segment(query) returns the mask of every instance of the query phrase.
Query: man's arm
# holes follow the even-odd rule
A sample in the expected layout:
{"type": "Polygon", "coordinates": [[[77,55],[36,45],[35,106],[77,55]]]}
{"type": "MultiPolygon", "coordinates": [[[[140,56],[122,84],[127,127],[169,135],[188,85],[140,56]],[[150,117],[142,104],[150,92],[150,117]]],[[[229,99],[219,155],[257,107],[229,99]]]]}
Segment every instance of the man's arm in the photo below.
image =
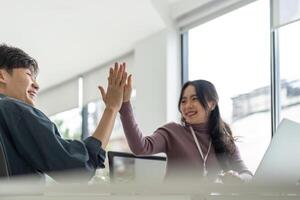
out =
{"type": "Polygon", "coordinates": [[[104,149],[108,143],[114,124],[116,116],[122,105],[124,88],[126,82],[127,76],[127,74],[125,70],[125,63],[119,65],[118,67],[118,63],[115,63],[115,67],[114,68],[110,68],[110,71],[108,79],[108,85],[107,92],[105,92],[104,88],[100,86],[99,87],[102,97],[105,103],[106,107],[103,114],[101,119],[92,137],[96,138],[102,142],[102,148],[104,149]]]}
{"type": "Polygon", "coordinates": [[[49,174],[56,180],[57,176],[51,172],[66,170],[80,170],[85,177],[89,178],[93,176],[96,168],[100,167],[104,168],[105,152],[101,147],[101,141],[90,137],[83,141],[73,140],[64,140],[60,135],[55,124],[48,119],[42,112],[21,102],[11,99],[2,100],[2,107],[0,110],[0,116],[6,116],[2,118],[3,126],[7,127],[6,132],[8,145],[14,146],[14,150],[10,153],[16,157],[9,157],[11,164],[17,158],[22,161],[21,165],[12,167],[12,175],[17,174],[22,174],[22,172],[40,172],[49,174]],[[24,170],[20,168],[25,167],[24,170]]]}
{"type": "Polygon", "coordinates": [[[2,114],[5,118],[10,136],[18,154],[34,169],[41,172],[48,173],[53,171],[57,171],[71,169],[83,169],[90,178],[98,166],[104,168],[105,152],[101,147],[105,147],[109,139],[113,126],[115,120],[116,114],[120,108],[123,96],[121,87],[125,84],[121,81],[126,79],[126,75],[124,66],[119,66],[116,64],[115,68],[110,70],[109,83],[107,93],[101,88],[101,93],[106,104],[106,109],[93,136],[86,139],[83,142],[75,140],[64,140],[60,135],[56,127],[43,113],[36,109],[21,102],[11,99],[3,100],[2,114]]]}

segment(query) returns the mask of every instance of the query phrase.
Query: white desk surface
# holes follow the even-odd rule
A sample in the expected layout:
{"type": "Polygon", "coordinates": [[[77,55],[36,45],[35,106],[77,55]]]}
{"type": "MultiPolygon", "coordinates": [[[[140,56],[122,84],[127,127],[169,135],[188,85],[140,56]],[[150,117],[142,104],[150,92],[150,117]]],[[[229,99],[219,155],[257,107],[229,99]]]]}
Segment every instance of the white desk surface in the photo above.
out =
{"type": "Polygon", "coordinates": [[[131,200],[140,199],[153,199],[158,200],[163,199],[170,200],[209,199],[239,199],[243,200],[254,199],[286,199],[290,200],[296,199],[300,200],[300,186],[261,186],[250,184],[230,185],[199,183],[195,184],[182,183],[174,184],[136,184],[132,183],[108,184],[55,184],[49,185],[37,184],[31,184],[27,182],[12,182],[0,181],[0,199],[6,200],[21,199],[27,200],[44,199],[64,199],[71,200],[83,199],[87,200],[102,199],[122,200],[133,199],[131,200]]]}

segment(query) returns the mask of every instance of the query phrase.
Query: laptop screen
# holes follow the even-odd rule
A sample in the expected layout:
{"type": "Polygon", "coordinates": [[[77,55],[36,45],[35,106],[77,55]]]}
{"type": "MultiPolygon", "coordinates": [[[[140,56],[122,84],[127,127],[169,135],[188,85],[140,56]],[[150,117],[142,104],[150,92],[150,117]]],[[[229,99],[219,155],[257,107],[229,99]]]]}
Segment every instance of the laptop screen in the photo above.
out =
{"type": "Polygon", "coordinates": [[[156,156],[136,156],[132,154],[128,153],[116,152],[109,151],[108,154],[109,163],[110,175],[111,180],[115,182],[127,182],[131,181],[138,182],[143,182],[147,179],[147,182],[162,182],[164,179],[166,164],[166,157],[156,156]]]}
{"type": "Polygon", "coordinates": [[[277,130],[255,174],[253,181],[255,183],[265,184],[272,185],[284,184],[288,185],[292,185],[299,184],[300,174],[300,124],[290,120],[283,119],[279,125],[277,130]]]}

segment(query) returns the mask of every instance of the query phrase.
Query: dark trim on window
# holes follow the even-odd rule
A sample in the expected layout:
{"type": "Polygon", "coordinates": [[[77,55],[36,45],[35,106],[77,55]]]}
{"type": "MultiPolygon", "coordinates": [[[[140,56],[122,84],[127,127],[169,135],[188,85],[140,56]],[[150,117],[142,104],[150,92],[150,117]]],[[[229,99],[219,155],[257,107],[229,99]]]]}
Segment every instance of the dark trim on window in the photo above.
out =
{"type": "Polygon", "coordinates": [[[278,36],[278,32],[279,31],[275,30],[271,32],[271,110],[272,128],[271,126],[272,134],[272,138],[276,131],[279,123],[280,117],[280,93],[281,85],[279,67],[279,57],[278,36]]]}
{"type": "Polygon", "coordinates": [[[189,80],[188,71],[189,66],[188,65],[188,47],[189,47],[188,43],[189,41],[188,32],[185,32],[181,34],[181,60],[182,76],[181,83],[182,85],[187,81],[189,80]]]}
{"type": "Polygon", "coordinates": [[[89,136],[88,125],[88,105],[86,105],[84,106],[83,107],[81,112],[82,116],[82,131],[81,138],[82,140],[88,137],[89,136]]]}
{"type": "Polygon", "coordinates": [[[271,112],[271,133],[273,138],[275,132],[276,132],[280,119],[280,95],[281,85],[280,76],[279,55],[279,34],[278,29],[273,29],[272,25],[273,23],[273,2],[274,1],[270,0],[270,28],[271,36],[270,34],[271,42],[270,40],[271,56],[270,54],[271,60],[271,112]]]}

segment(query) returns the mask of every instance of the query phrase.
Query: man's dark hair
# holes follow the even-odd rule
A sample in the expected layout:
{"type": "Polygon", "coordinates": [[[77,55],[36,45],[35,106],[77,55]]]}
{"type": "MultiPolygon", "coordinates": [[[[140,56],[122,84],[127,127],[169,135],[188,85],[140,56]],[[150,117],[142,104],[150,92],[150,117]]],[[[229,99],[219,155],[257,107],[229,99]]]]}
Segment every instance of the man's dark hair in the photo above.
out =
{"type": "Polygon", "coordinates": [[[5,44],[0,44],[0,69],[5,69],[7,72],[12,73],[12,70],[16,68],[23,68],[30,69],[36,76],[38,73],[38,65],[35,59],[34,59],[22,50],[18,48],[9,46],[5,44]]]}

